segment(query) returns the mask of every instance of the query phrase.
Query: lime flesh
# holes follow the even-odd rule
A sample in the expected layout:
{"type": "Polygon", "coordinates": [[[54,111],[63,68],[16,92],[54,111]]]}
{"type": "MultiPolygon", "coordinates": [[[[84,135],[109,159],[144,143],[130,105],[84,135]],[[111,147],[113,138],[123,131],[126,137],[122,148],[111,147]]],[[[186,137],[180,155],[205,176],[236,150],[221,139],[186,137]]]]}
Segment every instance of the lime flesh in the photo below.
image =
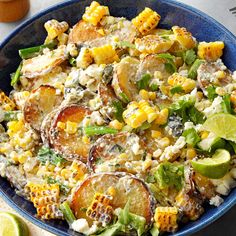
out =
{"type": "Polygon", "coordinates": [[[236,116],[230,114],[220,113],[218,114],[216,114],[208,118],[203,125],[204,128],[209,131],[214,133],[215,134],[219,137],[235,142],[236,142],[236,116]]]}
{"type": "Polygon", "coordinates": [[[11,213],[5,212],[0,212],[0,235],[3,236],[28,236],[29,234],[28,228],[26,224],[17,216],[11,213]]]}
{"type": "Polygon", "coordinates": [[[230,154],[227,150],[221,149],[217,149],[215,153],[212,157],[213,158],[208,158],[200,159],[195,161],[191,161],[192,166],[195,171],[206,177],[214,179],[218,179],[223,177],[228,171],[230,166],[230,154]]]}

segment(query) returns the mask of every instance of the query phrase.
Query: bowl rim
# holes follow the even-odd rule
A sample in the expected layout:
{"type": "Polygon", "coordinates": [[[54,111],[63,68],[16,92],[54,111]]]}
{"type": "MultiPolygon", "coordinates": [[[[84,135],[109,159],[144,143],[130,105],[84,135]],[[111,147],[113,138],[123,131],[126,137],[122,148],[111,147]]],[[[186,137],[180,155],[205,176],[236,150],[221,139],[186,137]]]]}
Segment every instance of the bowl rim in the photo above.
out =
{"type": "MultiPolygon", "coordinates": [[[[52,233],[62,236],[69,236],[68,232],[64,232],[59,229],[47,224],[47,223],[31,215],[25,210],[23,209],[12,200],[14,199],[9,198],[5,192],[0,188],[0,197],[12,207],[19,214],[24,217],[32,223],[41,228],[52,233]]],[[[51,6],[35,14],[31,17],[22,22],[19,26],[14,29],[0,44],[0,52],[6,44],[17,35],[20,31],[39,18],[53,11],[58,10],[63,7],[71,5],[78,2],[80,0],[68,0],[51,6]]],[[[204,228],[218,219],[223,215],[231,208],[236,204],[236,195],[228,200],[224,205],[220,211],[214,212],[211,216],[197,224],[188,229],[186,229],[180,232],[177,231],[176,233],[170,235],[181,236],[186,236],[194,233],[204,228]]],[[[229,30],[215,19],[200,10],[181,2],[173,0],[165,0],[165,3],[169,4],[176,7],[192,12],[201,17],[220,28],[224,32],[233,40],[236,40],[236,36],[229,30]]]]}

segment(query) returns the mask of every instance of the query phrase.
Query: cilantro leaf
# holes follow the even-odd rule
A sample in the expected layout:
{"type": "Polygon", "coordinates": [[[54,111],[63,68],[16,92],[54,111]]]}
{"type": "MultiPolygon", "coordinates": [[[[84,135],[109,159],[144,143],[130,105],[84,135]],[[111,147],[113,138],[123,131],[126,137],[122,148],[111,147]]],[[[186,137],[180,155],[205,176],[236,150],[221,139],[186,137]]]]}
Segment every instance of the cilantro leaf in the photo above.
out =
{"type": "Polygon", "coordinates": [[[192,79],[196,79],[197,75],[197,71],[200,66],[204,61],[205,60],[196,59],[195,61],[190,68],[188,72],[188,77],[192,79]]]}
{"type": "Polygon", "coordinates": [[[120,41],[118,44],[119,47],[126,48],[130,48],[134,49],[137,47],[135,45],[127,41],[120,41]]]}
{"type": "Polygon", "coordinates": [[[194,50],[192,49],[188,50],[184,53],[184,58],[183,58],[185,63],[188,65],[190,65],[194,62],[196,58],[196,54],[194,50]]]}
{"type": "Polygon", "coordinates": [[[165,68],[168,73],[172,74],[176,72],[177,70],[177,69],[174,62],[175,56],[174,56],[169,53],[160,53],[162,54],[158,54],[157,57],[163,59],[167,60],[166,61],[165,64],[165,68]]]}
{"type": "Polygon", "coordinates": [[[184,91],[181,85],[176,85],[178,86],[174,86],[174,87],[170,89],[171,94],[174,95],[176,93],[182,93],[184,91]]]}
{"type": "Polygon", "coordinates": [[[143,89],[147,89],[149,85],[149,83],[151,79],[151,75],[149,74],[144,74],[143,76],[142,74],[141,80],[140,78],[137,82],[137,86],[139,90],[143,89]]]}
{"type": "Polygon", "coordinates": [[[121,122],[123,121],[123,117],[122,116],[124,109],[121,102],[119,101],[113,101],[112,106],[113,104],[113,109],[114,107],[115,111],[114,115],[117,120],[121,122]]]}
{"type": "Polygon", "coordinates": [[[213,101],[214,99],[215,98],[219,95],[216,94],[216,90],[215,92],[216,88],[213,86],[209,86],[206,88],[207,94],[207,96],[210,101],[213,101]]]}
{"type": "Polygon", "coordinates": [[[60,191],[65,194],[68,194],[70,190],[69,186],[66,185],[57,180],[50,176],[47,178],[47,183],[50,184],[55,184],[59,185],[60,191]]]}
{"type": "Polygon", "coordinates": [[[231,106],[230,95],[228,94],[226,95],[224,95],[222,99],[223,99],[222,104],[221,102],[222,108],[225,114],[226,113],[233,114],[233,110],[231,106]]]}
{"type": "Polygon", "coordinates": [[[194,128],[190,128],[190,129],[185,130],[182,135],[183,136],[185,137],[186,143],[191,144],[189,145],[195,146],[199,141],[200,143],[201,139],[194,128]]]}
{"type": "Polygon", "coordinates": [[[203,113],[199,111],[198,110],[198,109],[193,106],[189,109],[188,110],[188,114],[190,119],[195,125],[198,124],[203,124],[206,119],[203,113]]]}

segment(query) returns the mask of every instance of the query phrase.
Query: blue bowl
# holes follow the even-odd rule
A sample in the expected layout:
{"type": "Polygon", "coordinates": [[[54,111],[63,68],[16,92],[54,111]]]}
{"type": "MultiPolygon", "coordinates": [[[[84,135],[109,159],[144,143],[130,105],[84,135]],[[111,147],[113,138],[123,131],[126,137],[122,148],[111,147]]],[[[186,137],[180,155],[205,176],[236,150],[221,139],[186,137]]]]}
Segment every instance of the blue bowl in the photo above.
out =
{"type": "MultiPolygon", "coordinates": [[[[185,26],[196,37],[198,41],[210,41],[223,40],[226,45],[223,59],[225,63],[232,71],[236,70],[236,37],[220,24],[213,19],[201,12],[193,8],[183,4],[169,0],[145,0],[141,1],[129,0],[103,0],[99,3],[109,6],[111,15],[118,16],[123,16],[130,19],[135,16],[147,6],[157,11],[162,17],[160,27],[169,28],[173,25],[185,26]]],[[[75,24],[81,17],[84,11],[85,7],[89,5],[91,1],[87,0],[72,0],[57,5],[46,10],[38,14],[25,22],[6,38],[0,45],[0,80],[1,81],[0,88],[7,93],[11,90],[9,74],[15,71],[20,61],[18,53],[18,49],[42,44],[46,36],[43,26],[44,22],[50,19],[54,18],[60,21],[66,20],[71,25],[75,24]]],[[[16,194],[14,190],[6,179],[0,178],[0,196],[12,207],[24,217],[40,227],[45,229],[55,234],[63,236],[76,235],[81,235],[70,230],[64,221],[42,221],[36,218],[36,211],[32,204],[16,194]]],[[[208,206],[204,215],[195,222],[191,222],[181,227],[175,236],[186,236],[198,231],[211,223],[221,216],[236,203],[236,188],[225,199],[224,203],[218,208],[208,206]]]]}

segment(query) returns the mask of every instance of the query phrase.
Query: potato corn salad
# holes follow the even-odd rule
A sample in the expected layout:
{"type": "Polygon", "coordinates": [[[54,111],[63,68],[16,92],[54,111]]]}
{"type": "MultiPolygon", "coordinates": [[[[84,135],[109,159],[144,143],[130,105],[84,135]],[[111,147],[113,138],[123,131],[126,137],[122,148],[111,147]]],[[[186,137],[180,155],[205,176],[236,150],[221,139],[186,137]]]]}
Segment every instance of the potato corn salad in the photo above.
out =
{"type": "Polygon", "coordinates": [[[148,233],[154,236],[164,232],[175,232],[181,224],[198,219],[202,215],[207,204],[218,207],[236,184],[236,168],[235,163],[236,143],[236,72],[231,72],[220,59],[223,54],[224,41],[200,42],[184,27],[174,26],[170,29],[163,29],[158,27],[161,16],[153,10],[147,7],[132,20],[111,16],[108,8],[94,1],[86,8],[81,20],[71,28],[66,21],[49,20],[43,25],[48,33],[43,45],[18,50],[22,60],[16,72],[11,75],[11,84],[14,88],[8,96],[1,90],[0,97],[0,175],[7,178],[19,194],[32,202],[36,209],[38,217],[44,220],[65,219],[73,230],[88,235],[110,236],[123,234],[140,236],[148,233]]]}

